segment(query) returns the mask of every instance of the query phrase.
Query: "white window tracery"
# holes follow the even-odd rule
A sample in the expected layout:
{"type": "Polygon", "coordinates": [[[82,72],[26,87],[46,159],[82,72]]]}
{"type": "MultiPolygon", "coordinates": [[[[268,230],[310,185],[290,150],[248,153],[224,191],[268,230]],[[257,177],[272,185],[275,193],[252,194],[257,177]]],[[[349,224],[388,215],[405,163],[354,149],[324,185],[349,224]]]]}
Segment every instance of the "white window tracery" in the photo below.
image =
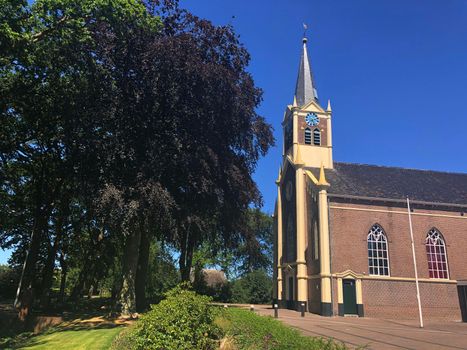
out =
{"type": "Polygon", "coordinates": [[[368,251],[368,255],[369,275],[378,275],[389,276],[390,274],[387,237],[385,233],[381,226],[376,224],[371,227],[367,237],[368,251]]]}
{"type": "Polygon", "coordinates": [[[445,241],[441,233],[435,228],[433,228],[428,232],[425,243],[428,263],[429,277],[434,278],[449,279],[447,258],[445,241]]]}

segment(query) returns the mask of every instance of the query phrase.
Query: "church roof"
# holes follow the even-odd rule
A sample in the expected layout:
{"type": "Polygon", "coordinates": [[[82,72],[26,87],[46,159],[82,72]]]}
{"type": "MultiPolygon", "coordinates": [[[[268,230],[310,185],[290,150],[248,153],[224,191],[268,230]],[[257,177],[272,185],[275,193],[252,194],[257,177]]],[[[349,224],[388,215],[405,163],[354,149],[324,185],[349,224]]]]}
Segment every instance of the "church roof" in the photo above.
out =
{"type": "MultiPolygon", "coordinates": [[[[351,163],[335,162],[334,169],[326,169],[326,178],[331,185],[328,191],[330,195],[335,195],[353,197],[368,197],[401,200],[405,200],[407,196],[414,201],[460,205],[467,205],[467,173],[454,173],[412,169],[351,163]]],[[[313,174],[319,174],[319,168],[312,168],[313,174]]]]}
{"type": "Polygon", "coordinates": [[[313,79],[313,76],[308,57],[307,48],[307,39],[303,37],[303,49],[301,57],[296,85],[295,93],[295,97],[298,105],[302,106],[308,103],[313,100],[318,100],[316,86],[313,79]]]}

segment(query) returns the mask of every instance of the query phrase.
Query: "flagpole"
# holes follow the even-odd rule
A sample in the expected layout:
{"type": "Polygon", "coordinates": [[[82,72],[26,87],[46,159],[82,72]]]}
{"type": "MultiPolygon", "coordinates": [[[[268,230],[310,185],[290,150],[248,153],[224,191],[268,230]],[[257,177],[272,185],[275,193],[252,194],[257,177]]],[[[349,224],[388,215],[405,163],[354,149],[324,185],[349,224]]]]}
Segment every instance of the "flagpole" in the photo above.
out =
{"type": "Polygon", "coordinates": [[[421,304],[419,286],[418,273],[416,259],[414,242],[413,233],[412,222],[410,205],[409,198],[407,195],[407,204],[409,223],[411,240],[412,252],[413,260],[415,275],[416,286],[417,298],[419,314],[420,326],[420,328],[423,328],[423,318],[421,304]]]}

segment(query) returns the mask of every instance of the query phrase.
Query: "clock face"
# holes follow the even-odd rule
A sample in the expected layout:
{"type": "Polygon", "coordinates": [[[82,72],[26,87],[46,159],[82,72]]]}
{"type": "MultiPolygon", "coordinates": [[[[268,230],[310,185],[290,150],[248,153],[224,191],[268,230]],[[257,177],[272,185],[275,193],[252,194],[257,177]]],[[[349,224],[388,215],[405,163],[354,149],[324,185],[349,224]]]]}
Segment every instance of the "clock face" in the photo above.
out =
{"type": "Polygon", "coordinates": [[[318,125],[319,121],[319,117],[314,113],[308,113],[310,114],[306,115],[305,120],[308,126],[314,126],[318,125]]]}

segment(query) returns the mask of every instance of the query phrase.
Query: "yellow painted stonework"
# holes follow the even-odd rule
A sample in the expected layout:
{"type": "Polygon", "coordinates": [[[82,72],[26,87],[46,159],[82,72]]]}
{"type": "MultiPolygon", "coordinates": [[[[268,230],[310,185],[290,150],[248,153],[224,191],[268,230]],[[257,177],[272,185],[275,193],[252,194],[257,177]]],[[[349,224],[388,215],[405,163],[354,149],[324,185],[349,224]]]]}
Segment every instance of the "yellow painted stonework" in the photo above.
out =
{"type": "Polygon", "coordinates": [[[297,295],[298,301],[307,301],[307,270],[305,256],[306,247],[305,202],[305,193],[304,184],[305,180],[303,170],[300,166],[296,170],[296,184],[297,188],[302,190],[297,190],[296,197],[296,217],[297,221],[296,225],[297,229],[297,258],[296,262],[297,266],[297,295]]]}
{"type": "Polygon", "coordinates": [[[326,186],[323,186],[319,192],[319,200],[318,204],[319,216],[319,229],[320,263],[320,269],[323,276],[321,280],[321,303],[331,303],[331,281],[330,272],[331,274],[330,257],[329,232],[328,211],[328,207],[326,186]]]}
{"type": "MultiPolygon", "coordinates": [[[[282,269],[280,268],[282,257],[282,249],[283,245],[282,240],[282,208],[281,195],[280,186],[278,186],[278,192],[277,190],[278,195],[277,200],[277,228],[276,230],[277,236],[276,240],[277,244],[277,284],[276,288],[277,292],[276,299],[278,300],[282,300],[282,269]]],[[[278,184],[280,183],[280,179],[278,179],[278,184]]]]}
{"type": "Polygon", "coordinates": [[[285,137],[287,130],[292,130],[288,144],[283,146],[282,165],[276,183],[278,187],[278,194],[276,204],[276,239],[275,260],[277,264],[275,274],[276,278],[275,299],[279,301],[294,301],[296,306],[299,302],[308,302],[308,292],[310,280],[307,269],[306,252],[311,248],[307,239],[308,233],[307,229],[312,226],[307,224],[308,207],[306,202],[308,185],[310,193],[317,197],[318,211],[315,215],[319,217],[319,244],[318,248],[320,272],[320,302],[328,304],[332,302],[330,259],[330,249],[327,190],[330,184],[326,181],[324,169],[333,169],[332,142],[332,109],[329,101],[326,110],[313,98],[303,105],[298,105],[296,96],[292,105],[287,105],[283,118],[282,124],[285,137]],[[295,192],[296,262],[282,263],[283,250],[285,235],[284,220],[286,215],[290,215],[289,203],[281,195],[282,186],[287,186],[283,175],[290,166],[295,173],[295,192]],[[320,127],[325,139],[321,139],[321,145],[304,144],[299,135],[304,132],[303,124],[306,116],[310,113],[315,113],[320,119],[320,127]],[[308,168],[320,168],[320,174],[318,179],[308,168]],[[294,290],[294,295],[289,295],[290,290],[294,290]],[[292,280],[293,286],[289,285],[292,280]]]}

